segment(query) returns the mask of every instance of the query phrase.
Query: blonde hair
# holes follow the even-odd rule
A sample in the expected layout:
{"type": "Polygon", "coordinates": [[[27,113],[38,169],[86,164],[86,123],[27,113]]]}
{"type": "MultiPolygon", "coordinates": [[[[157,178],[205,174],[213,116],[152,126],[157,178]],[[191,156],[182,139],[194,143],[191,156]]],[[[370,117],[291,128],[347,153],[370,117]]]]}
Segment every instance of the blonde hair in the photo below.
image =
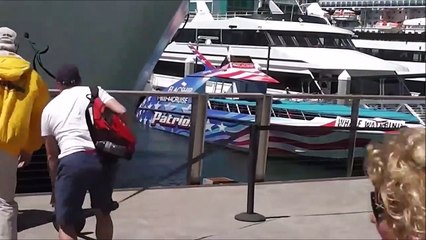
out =
{"type": "Polygon", "coordinates": [[[425,238],[425,166],[426,162],[425,155],[425,128],[403,128],[399,134],[390,136],[385,139],[383,144],[370,144],[367,146],[368,154],[366,161],[367,171],[369,177],[382,200],[385,210],[384,218],[388,224],[396,238],[401,239],[425,238]]]}

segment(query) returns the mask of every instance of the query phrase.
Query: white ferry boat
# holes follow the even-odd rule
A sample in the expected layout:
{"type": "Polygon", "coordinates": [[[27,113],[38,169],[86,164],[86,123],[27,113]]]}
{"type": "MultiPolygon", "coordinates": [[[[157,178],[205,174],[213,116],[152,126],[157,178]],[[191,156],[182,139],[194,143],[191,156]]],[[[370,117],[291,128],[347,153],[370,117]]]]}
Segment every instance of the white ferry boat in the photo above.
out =
{"type": "Polygon", "coordinates": [[[415,95],[425,95],[425,67],[426,55],[425,16],[425,0],[408,0],[404,1],[392,0],[376,1],[358,0],[354,1],[336,0],[319,0],[319,4],[323,9],[328,11],[334,25],[343,28],[353,31],[357,35],[353,40],[354,45],[362,52],[390,61],[408,68],[411,76],[406,79],[406,83],[411,92],[415,95]]]}
{"type": "MultiPolygon", "coordinates": [[[[185,61],[194,58],[186,46],[188,42],[197,43],[199,50],[214,64],[219,66],[228,54],[244,56],[250,56],[255,64],[272,77],[280,80],[280,84],[276,88],[308,93],[371,94],[378,94],[410,95],[400,74],[409,74],[408,68],[358,51],[352,40],[354,33],[345,29],[331,26],[327,18],[309,13],[314,13],[312,5],[303,12],[302,8],[289,14],[266,14],[215,20],[203,1],[197,1],[198,11],[192,21],[184,22],[171,42],[164,51],[154,70],[154,82],[159,83],[156,87],[166,87],[170,83],[170,79],[183,77],[185,61]],[[347,83],[345,88],[337,88],[339,81],[347,83]]],[[[202,70],[200,65],[196,70],[202,70]]]]}

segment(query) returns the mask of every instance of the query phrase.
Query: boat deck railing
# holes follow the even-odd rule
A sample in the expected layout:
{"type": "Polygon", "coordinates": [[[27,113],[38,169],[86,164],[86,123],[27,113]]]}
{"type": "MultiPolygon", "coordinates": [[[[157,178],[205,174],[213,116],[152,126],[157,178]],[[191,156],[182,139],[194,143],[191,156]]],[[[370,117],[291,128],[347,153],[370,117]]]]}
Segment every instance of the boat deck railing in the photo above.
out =
{"type": "MultiPolygon", "coordinates": [[[[225,20],[230,18],[239,17],[244,17],[251,16],[257,14],[261,14],[259,15],[266,14],[270,14],[269,12],[265,11],[227,11],[229,12],[221,13],[212,13],[213,18],[216,20],[225,20]]],[[[190,21],[195,17],[196,13],[195,11],[190,11],[189,14],[189,21],[190,21]]]]}
{"type": "Polygon", "coordinates": [[[354,1],[336,0],[322,0],[318,2],[322,8],[331,9],[349,8],[355,10],[363,8],[383,9],[388,8],[424,8],[426,1],[424,0],[373,0],[375,1],[369,0],[358,0],[354,1]]]}

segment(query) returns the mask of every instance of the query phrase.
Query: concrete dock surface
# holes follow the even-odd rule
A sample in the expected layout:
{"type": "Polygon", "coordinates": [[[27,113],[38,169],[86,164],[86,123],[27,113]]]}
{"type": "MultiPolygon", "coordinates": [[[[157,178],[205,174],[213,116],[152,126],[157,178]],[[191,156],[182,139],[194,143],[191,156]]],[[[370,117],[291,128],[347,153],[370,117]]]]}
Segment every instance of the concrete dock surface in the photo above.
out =
{"type": "MultiPolygon", "coordinates": [[[[255,211],[267,217],[265,222],[257,223],[241,222],[234,219],[235,215],[246,210],[247,185],[206,186],[165,188],[150,189],[141,192],[120,203],[120,207],[112,213],[114,224],[114,239],[380,239],[373,224],[368,220],[371,210],[369,196],[372,186],[366,178],[357,179],[334,179],[322,181],[289,182],[281,183],[261,183],[256,185],[255,200],[255,211]]],[[[57,239],[57,233],[50,222],[53,209],[49,204],[50,194],[22,195],[17,197],[20,213],[18,220],[18,239],[57,239]]],[[[95,221],[94,217],[88,217],[87,222],[82,235],[82,239],[95,239],[94,229],[95,221]]],[[[139,190],[115,190],[113,199],[119,202],[139,190]]],[[[89,201],[86,197],[85,207],[89,207],[89,201]]]]}

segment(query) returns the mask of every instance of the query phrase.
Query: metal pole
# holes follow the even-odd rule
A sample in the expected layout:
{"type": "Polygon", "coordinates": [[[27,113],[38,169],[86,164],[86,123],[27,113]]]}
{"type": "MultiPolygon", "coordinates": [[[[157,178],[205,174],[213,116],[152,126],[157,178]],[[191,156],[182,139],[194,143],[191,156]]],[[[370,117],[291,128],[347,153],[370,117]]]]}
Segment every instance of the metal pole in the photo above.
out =
{"type": "Polygon", "coordinates": [[[255,124],[250,126],[250,142],[249,151],[248,174],[247,208],[246,212],[235,215],[236,220],[247,222],[261,222],[267,219],[262,215],[254,212],[255,184],[256,180],[263,181],[266,168],[267,153],[268,149],[269,132],[268,132],[271,114],[272,98],[270,95],[264,95],[264,98],[257,99],[256,104],[256,113],[255,124]]]}
{"type": "Polygon", "coordinates": [[[351,177],[352,176],[354,161],[355,157],[354,156],[356,145],[357,129],[357,125],[359,113],[360,101],[359,99],[355,99],[352,101],[351,114],[350,134],[349,141],[348,153],[347,168],[347,177],[351,177]]]}
{"type": "Polygon", "coordinates": [[[258,130],[256,129],[256,125],[251,125],[250,128],[250,152],[249,156],[248,173],[248,181],[247,202],[247,213],[252,214],[254,213],[254,201],[255,183],[256,167],[258,148],[257,149],[258,139],[258,130]]]}
{"type": "Polygon", "coordinates": [[[191,109],[191,115],[190,132],[189,141],[188,158],[187,162],[192,164],[188,164],[187,173],[187,184],[200,184],[201,182],[202,160],[198,161],[194,163],[193,159],[197,158],[203,154],[204,150],[205,125],[207,118],[207,95],[201,94],[197,96],[192,98],[191,109]]]}
{"type": "Polygon", "coordinates": [[[271,47],[272,46],[268,45],[268,51],[267,55],[268,53],[267,58],[267,64],[266,69],[267,67],[266,71],[268,75],[269,73],[269,69],[270,61],[271,47]]]}
{"type": "Polygon", "coordinates": [[[239,221],[250,222],[261,222],[267,219],[262,215],[254,212],[255,183],[256,169],[257,156],[258,148],[257,148],[259,127],[255,125],[250,125],[250,141],[249,152],[248,175],[248,180],[247,203],[247,208],[246,212],[235,215],[235,219],[239,221]]]}

